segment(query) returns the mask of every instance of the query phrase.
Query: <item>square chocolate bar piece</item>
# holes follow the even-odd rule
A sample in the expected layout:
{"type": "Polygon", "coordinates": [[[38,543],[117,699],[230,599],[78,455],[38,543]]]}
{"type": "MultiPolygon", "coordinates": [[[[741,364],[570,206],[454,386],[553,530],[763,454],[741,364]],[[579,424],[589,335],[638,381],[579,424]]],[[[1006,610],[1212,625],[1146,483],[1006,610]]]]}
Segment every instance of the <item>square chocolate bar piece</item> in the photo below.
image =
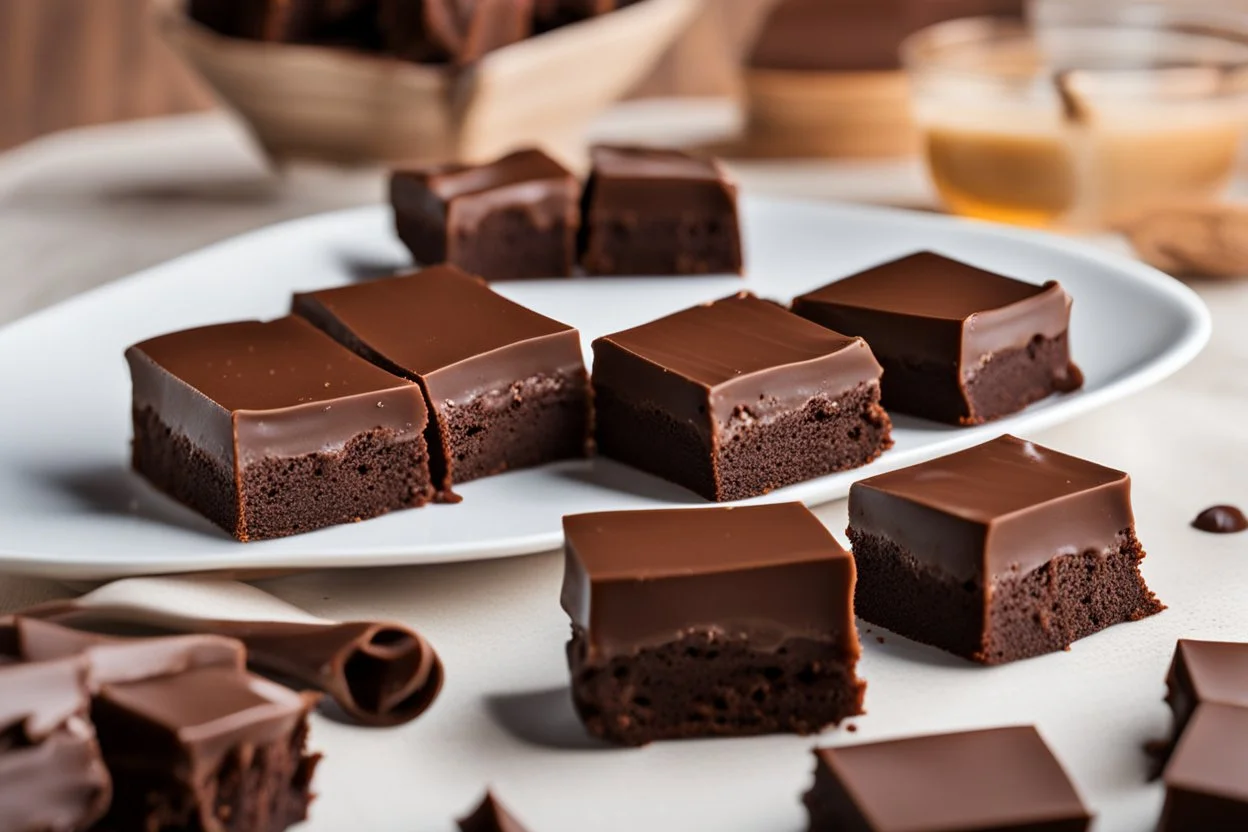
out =
{"type": "Polygon", "coordinates": [[[204,327],[161,336],[131,347],[126,354],[133,380],[133,467],[156,487],[194,509],[242,541],[273,538],[370,518],[393,510],[423,505],[432,495],[428,452],[424,438],[427,414],[420,388],[370,364],[296,317],[267,322],[247,321],[204,327]]]}
{"type": "Polygon", "coordinates": [[[1167,701],[1173,713],[1174,722],[1172,747],[1181,739],[1195,711],[1204,704],[1211,703],[1235,706],[1248,709],[1248,644],[1189,640],[1179,640],[1167,678],[1167,701]]]}
{"type": "Polygon", "coordinates": [[[948,423],[974,425],[1011,414],[1056,392],[1068,392],[1082,387],[1082,376],[1070,359],[1068,340],[1071,299],[1056,281],[1039,286],[990,272],[926,251],[861,272],[797,298],[793,303],[793,312],[844,334],[865,338],[884,368],[883,403],[887,409],[948,423]]]}
{"type": "Polygon", "coordinates": [[[419,264],[449,263],[490,280],[561,277],[570,276],[575,265],[579,212],[580,185],[573,174],[540,150],[524,150],[485,165],[439,165],[394,172],[390,184],[390,198],[394,210],[397,233],[419,264]]]}
{"type": "Polygon", "coordinates": [[[392,372],[420,383],[431,414],[427,435],[435,484],[448,494],[452,484],[563,459],[585,457],[588,448],[591,408],[588,379],[577,331],[511,301],[492,291],[483,281],[451,266],[436,266],[414,274],[295,296],[294,310],[367,359],[392,372]]]}
{"type": "Polygon", "coordinates": [[[593,343],[597,446],[599,453],[678,483],[711,500],[726,501],[759,495],[787,485],[867,464],[891,446],[891,422],[879,403],[881,370],[864,340],[843,336],[794,316],[775,304],[744,294],[694,307],[638,327],[601,338],[593,343]]]}
{"type": "Polygon", "coordinates": [[[313,700],[232,666],[208,666],[132,682],[103,685],[96,695],[91,712],[113,780],[115,796],[102,828],[111,830],[164,829],[210,829],[225,832],[281,831],[307,818],[311,781],[318,757],[306,755],[307,718],[313,700]]]}
{"type": "Polygon", "coordinates": [[[1166,795],[1159,832],[1216,832],[1248,829],[1248,708],[1217,704],[1201,704],[1182,735],[1164,774],[1166,795]]]}
{"type": "Polygon", "coordinates": [[[675,275],[743,273],[743,262],[736,187],[716,160],[697,158],[675,150],[599,146],[592,149],[592,170],[583,196],[582,265],[590,275],[675,275]]]}
{"type": "Polygon", "coordinates": [[[1145,554],[1134,531],[1128,475],[1008,435],[968,450],[853,484],[849,495],[849,533],[858,570],[856,609],[860,618],[913,639],[984,664],[999,664],[1068,648],[1074,641],[1121,622],[1139,620],[1164,609],[1145,584],[1138,567],[1145,554]]]}
{"type": "Polygon", "coordinates": [[[948,832],[952,830],[984,830],[1018,832],[1087,832],[1092,818],[1063,768],[1034,727],[1022,726],[928,736],[835,748],[817,749],[814,785],[804,798],[810,817],[810,832],[948,832]]]}
{"type": "Polygon", "coordinates": [[[639,745],[661,739],[791,732],[810,734],[862,712],[864,685],[854,674],[860,652],[852,605],[854,562],[819,521],[798,502],[763,506],[597,513],[564,517],[567,560],[561,602],[573,622],[568,651],[574,703],[589,733],[621,745],[639,745]]]}

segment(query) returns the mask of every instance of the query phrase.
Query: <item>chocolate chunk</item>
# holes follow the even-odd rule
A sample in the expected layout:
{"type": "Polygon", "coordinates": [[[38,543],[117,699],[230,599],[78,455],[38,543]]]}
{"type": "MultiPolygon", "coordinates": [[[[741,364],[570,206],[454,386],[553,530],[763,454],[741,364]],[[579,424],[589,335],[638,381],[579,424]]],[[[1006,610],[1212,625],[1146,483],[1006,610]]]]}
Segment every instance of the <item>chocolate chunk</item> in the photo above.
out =
{"type": "Polygon", "coordinates": [[[350,717],[367,725],[386,726],[406,723],[422,715],[439,695],[444,677],[441,661],[431,645],[412,629],[396,623],[364,622],[314,624],[206,619],[193,617],[162,621],[163,627],[151,627],[141,609],[82,607],[72,602],[55,602],[22,611],[27,620],[32,617],[81,630],[122,635],[141,629],[148,635],[163,631],[207,633],[223,636],[226,644],[246,646],[246,660],[253,670],[326,693],[350,717]]]}
{"type": "Polygon", "coordinates": [[[306,818],[311,777],[318,758],[304,754],[310,700],[277,685],[231,667],[207,667],[136,682],[104,685],[96,696],[91,712],[114,783],[115,797],[103,825],[107,829],[166,829],[281,830],[306,818]]]}
{"type": "Polygon", "coordinates": [[[1171,741],[1163,750],[1163,757],[1168,756],[1185,732],[1188,724],[1198,708],[1207,703],[1229,705],[1248,709],[1248,644],[1183,640],[1179,640],[1167,678],[1167,701],[1173,713],[1174,724],[1171,741]]]}
{"type": "Polygon", "coordinates": [[[864,685],[855,676],[859,647],[852,606],[854,563],[821,523],[798,502],[753,507],[601,513],[565,516],[566,566],[561,600],[572,621],[573,635],[568,647],[574,703],[591,734],[622,745],[639,745],[660,739],[781,732],[812,733],[861,712],[864,685]]]}
{"type": "Polygon", "coordinates": [[[420,382],[432,416],[427,434],[434,480],[445,491],[455,483],[557,460],[586,456],[590,408],[588,382],[577,331],[497,295],[483,281],[451,266],[437,266],[412,275],[295,296],[294,310],[341,342],[387,370],[420,382]]]}
{"type": "Polygon", "coordinates": [[[887,409],[954,424],[977,424],[1011,414],[1055,392],[1067,392],[1082,386],[1082,377],[1069,358],[1068,337],[1071,300],[1059,284],[1052,282],[1039,286],[998,275],[926,251],[893,261],[835,282],[795,299],[793,312],[844,334],[864,337],[884,367],[883,404],[887,409]]]}
{"type": "Polygon", "coordinates": [[[737,187],[715,160],[696,158],[675,150],[601,146],[591,149],[592,170],[583,195],[582,265],[590,275],[681,275],[719,273],[741,274],[743,266],[737,204],[737,187]]]}
{"type": "Polygon", "coordinates": [[[388,50],[399,57],[420,62],[447,62],[463,65],[475,62],[489,52],[527,38],[532,32],[533,0],[380,0],[381,27],[388,50]]]}
{"type": "Polygon", "coordinates": [[[126,353],[133,379],[134,467],[157,487],[196,510],[243,541],[278,537],[373,517],[392,510],[423,505],[432,495],[424,433],[428,415],[419,387],[372,366],[299,319],[290,317],[265,323],[251,321],[210,326],[157,337],[130,348],[126,353]]]}
{"type": "Polygon", "coordinates": [[[1248,828],[1248,708],[1216,704],[1202,704],[1190,720],[1164,773],[1166,796],[1158,832],[1228,831],[1248,828]]]}
{"type": "Polygon", "coordinates": [[[950,830],[1009,830],[1019,832],[1082,832],[1090,828],[1091,816],[1063,768],[1034,727],[1021,726],[919,737],[815,751],[816,765],[814,785],[804,798],[810,817],[810,832],[840,832],[853,829],[863,832],[946,832],[950,830]]]}
{"type": "Polygon", "coordinates": [[[517,821],[512,816],[488,790],[482,802],[472,814],[458,821],[461,832],[526,832],[525,828],[517,821]]]}
{"type": "Polygon", "coordinates": [[[579,212],[580,186],[573,174],[541,151],[526,149],[489,164],[473,166],[459,164],[431,166],[395,172],[389,185],[397,232],[418,263],[429,265],[446,262],[490,280],[571,276],[575,263],[579,212]]]}
{"type": "Polygon", "coordinates": [[[1138,569],[1145,554],[1135,534],[1128,475],[1008,435],[965,451],[853,484],[849,495],[849,533],[858,570],[856,609],[861,618],[915,640],[985,664],[999,664],[1067,648],[1074,641],[1118,623],[1148,617],[1164,608],[1148,589],[1138,569]]]}
{"type": "Polygon", "coordinates": [[[907,36],[929,25],[956,18],[986,15],[1022,16],[1024,0],[783,0],[771,12],[757,37],[748,61],[752,68],[797,71],[868,71],[895,70],[901,67],[901,44],[907,36]]]}
{"type": "Polygon", "coordinates": [[[1193,521],[1191,525],[1195,528],[1202,531],[1221,534],[1237,533],[1248,529],[1248,519],[1238,507],[1227,505],[1217,505],[1209,508],[1201,512],[1193,521]]]}
{"type": "Polygon", "coordinates": [[[890,421],[879,404],[881,370],[865,342],[820,328],[752,295],[745,294],[694,307],[638,327],[600,338],[593,343],[597,446],[600,453],[685,486],[708,499],[723,501],[753,496],[790,484],[867,464],[891,446],[890,421]]]}
{"type": "MultiPolygon", "coordinates": [[[[87,686],[87,664],[79,656],[38,663],[14,663],[20,658],[9,651],[0,666],[0,828],[9,832],[79,832],[90,828],[106,813],[113,789],[89,718],[90,696],[87,686]]],[[[0,633],[7,628],[0,622],[0,633]]]]}

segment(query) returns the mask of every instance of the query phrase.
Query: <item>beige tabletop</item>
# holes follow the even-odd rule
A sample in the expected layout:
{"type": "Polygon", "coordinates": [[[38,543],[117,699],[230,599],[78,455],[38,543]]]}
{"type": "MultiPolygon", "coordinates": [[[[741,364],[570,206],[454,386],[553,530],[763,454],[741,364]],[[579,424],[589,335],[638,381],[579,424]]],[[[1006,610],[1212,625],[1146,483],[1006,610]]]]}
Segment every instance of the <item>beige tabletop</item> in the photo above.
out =
{"type": "MultiPolygon", "coordinates": [[[[305,167],[278,173],[269,170],[237,125],[224,115],[205,115],[94,129],[51,137],[0,157],[0,324],[87,289],[242,231],[303,215],[380,200],[383,180],[377,171],[344,172],[305,167]]],[[[1140,536],[1150,553],[1144,572],[1158,595],[1172,604],[1187,598],[1199,604],[1183,574],[1189,559],[1248,558],[1248,538],[1204,536],[1187,525],[1199,510],[1213,503],[1248,503],[1248,373],[1248,284],[1198,285],[1214,316],[1214,339],[1203,355],[1176,376],[1147,391],[1028,438],[1132,473],[1140,536]]],[[[510,628],[547,628],[560,643],[567,627],[553,601],[530,615],[534,599],[557,599],[562,564],[556,553],[500,561],[414,568],[305,574],[262,582],[265,589],[318,615],[333,618],[392,618],[412,623],[446,653],[470,651],[510,628]]],[[[932,203],[917,163],[744,165],[737,170],[745,190],[924,207],[932,203]]],[[[599,128],[603,136],[680,141],[708,140],[733,125],[733,111],[719,102],[636,103],[612,114],[599,128]]],[[[317,741],[329,751],[321,782],[324,796],[310,829],[335,829],[335,819],[350,818],[354,799],[324,786],[367,758],[368,751],[349,744],[340,725],[317,728],[317,741]]],[[[0,613],[74,591],[47,581],[0,577],[0,613]]],[[[845,505],[838,501],[817,511],[835,531],[845,527],[845,505]]],[[[1118,784],[1094,782],[1090,790],[1108,806],[1118,784]]],[[[1106,239],[1105,244],[1125,250],[1123,243],[1106,239]]],[[[1115,832],[1144,826],[1114,825],[1115,832]]],[[[1248,613],[1241,633],[1248,641],[1248,613]]]]}

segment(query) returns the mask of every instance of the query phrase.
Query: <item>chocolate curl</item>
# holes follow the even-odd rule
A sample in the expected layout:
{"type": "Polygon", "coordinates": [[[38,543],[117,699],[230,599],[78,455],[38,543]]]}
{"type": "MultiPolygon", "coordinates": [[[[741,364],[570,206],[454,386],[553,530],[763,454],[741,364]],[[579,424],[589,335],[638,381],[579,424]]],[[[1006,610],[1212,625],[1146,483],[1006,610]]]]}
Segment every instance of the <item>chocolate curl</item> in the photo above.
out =
{"type": "Polygon", "coordinates": [[[433,704],[444,682],[444,670],[434,648],[415,631],[399,623],[359,622],[340,623],[317,619],[250,586],[225,582],[205,582],[171,579],[130,579],[113,583],[76,600],[52,602],[21,611],[22,616],[49,621],[77,629],[115,634],[188,633],[212,634],[237,639],[247,647],[247,662],[253,670],[327,693],[345,714],[367,726],[394,726],[416,719],[433,704]],[[273,612],[289,621],[271,620],[267,617],[247,618],[249,607],[254,613],[273,612]],[[201,614],[204,607],[217,607],[230,618],[201,614]],[[220,594],[223,604],[204,603],[206,596],[220,594]],[[189,603],[179,607],[178,594],[189,603]]]}

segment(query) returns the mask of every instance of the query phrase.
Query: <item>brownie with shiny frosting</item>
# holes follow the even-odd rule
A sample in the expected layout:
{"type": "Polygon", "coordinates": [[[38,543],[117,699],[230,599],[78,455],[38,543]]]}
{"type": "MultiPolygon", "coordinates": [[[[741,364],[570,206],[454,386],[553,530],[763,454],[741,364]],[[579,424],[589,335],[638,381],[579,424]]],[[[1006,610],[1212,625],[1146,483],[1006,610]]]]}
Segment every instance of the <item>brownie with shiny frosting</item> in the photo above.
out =
{"type": "Polygon", "coordinates": [[[589,732],[614,742],[634,746],[659,739],[783,732],[811,733],[860,712],[864,686],[855,675],[859,648],[852,603],[855,570],[852,558],[809,511],[796,502],[762,506],[592,513],[564,517],[566,562],[561,601],[572,622],[573,637],[568,647],[574,702],[589,732]]]}
{"type": "Polygon", "coordinates": [[[427,434],[435,482],[446,492],[455,483],[586,454],[590,419],[589,385],[577,331],[502,297],[479,278],[444,264],[404,276],[296,295],[293,310],[384,370],[418,382],[424,392],[431,417],[427,434]]]}
{"type": "Polygon", "coordinates": [[[426,265],[449,263],[490,280],[561,277],[570,276],[576,263],[576,240],[580,222],[580,184],[572,173],[538,149],[519,151],[487,164],[444,164],[402,169],[391,174],[390,196],[397,233],[417,262],[426,265]]]}
{"type": "Polygon", "coordinates": [[[387,511],[420,505],[432,497],[424,435],[428,415],[420,388],[363,360],[296,316],[266,322],[244,321],[197,328],[160,336],[135,345],[126,352],[133,381],[134,467],[157,487],[194,508],[243,541],[275,537],[372,517],[387,511]]]}
{"type": "Polygon", "coordinates": [[[1067,392],[1082,386],[1082,375],[1070,359],[1068,338],[1072,298],[1054,281],[1039,285],[1010,278],[931,252],[920,252],[860,272],[795,298],[792,309],[797,314],[844,334],[864,337],[884,368],[883,403],[887,409],[956,424],[977,424],[1013,413],[1056,392],[1067,392]]]}
{"type": "Polygon", "coordinates": [[[1129,475],[1007,435],[964,451],[853,483],[849,499],[849,534],[858,568],[857,611],[860,617],[911,638],[984,663],[995,664],[1064,649],[1074,641],[1112,625],[1149,616],[1164,609],[1145,584],[1138,567],[1145,554],[1135,535],[1129,475]]]}
{"type": "Polygon", "coordinates": [[[1015,830],[1019,832],[1087,832],[1093,818],[1062,766],[1037,731],[1028,725],[911,738],[815,750],[816,766],[814,785],[805,797],[812,832],[839,832],[850,829],[865,832],[943,832],[947,830],[1015,830]]]}
{"type": "Polygon", "coordinates": [[[890,422],[878,403],[881,369],[865,341],[825,329],[793,315],[778,305],[745,293],[680,311],[646,324],[599,338],[593,344],[598,452],[678,483],[709,499],[723,501],[752,496],[807,479],[865,464],[891,445],[890,422]]]}
{"type": "Polygon", "coordinates": [[[669,149],[598,145],[591,150],[591,171],[582,199],[581,264],[590,275],[653,275],[740,274],[744,268],[736,185],[716,160],[669,149]]]}

